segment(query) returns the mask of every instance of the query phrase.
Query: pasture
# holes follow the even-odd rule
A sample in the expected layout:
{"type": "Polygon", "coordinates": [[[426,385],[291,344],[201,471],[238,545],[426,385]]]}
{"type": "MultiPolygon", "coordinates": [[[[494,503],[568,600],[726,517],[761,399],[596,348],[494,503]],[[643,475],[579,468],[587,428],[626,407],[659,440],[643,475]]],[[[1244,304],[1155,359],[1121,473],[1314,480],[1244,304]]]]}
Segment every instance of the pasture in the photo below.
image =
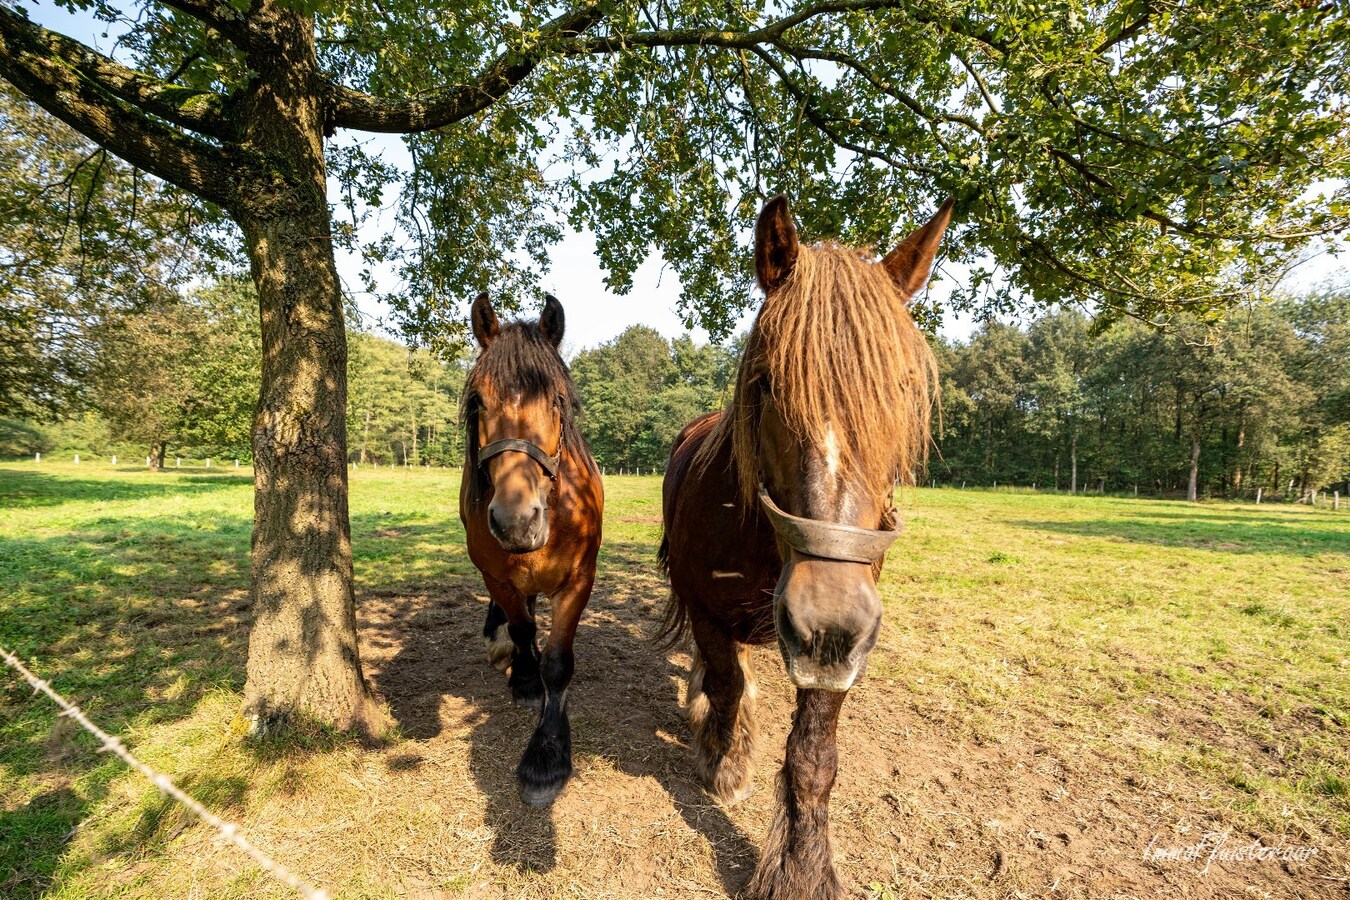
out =
{"type": "MultiPolygon", "coordinates": [[[[1336,897],[1350,886],[1350,513],[1299,507],[920,489],[899,492],[907,530],[890,554],[881,585],[886,621],[867,676],[844,705],[832,819],[836,865],[855,895],[872,898],[1061,896],[1336,897]],[[1252,845],[1317,850],[1304,860],[1166,859],[1162,852],[1220,841],[1231,851],[1252,845]]],[[[654,560],[659,534],[660,478],[610,477],[598,584],[578,634],[576,676],[570,695],[577,776],[551,811],[527,811],[516,799],[513,770],[536,714],[512,706],[504,678],[486,663],[480,634],[487,595],[463,550],[456,470],[360,469],[352,474],[352,526],[363,664],[399,725],[385,745],[367,746],[314,728],[285,743],[246,740],[238,714],[247,636],[252,481],[230,469],[145,470],[27,463],[0,464],[0,639],[111,733],[305,877],[342,897],[713,897],[733,895],[750,872],[767,823],[793,699],[774,647],[756,651],[763,731],[755,795],[727,810],[702,793],[686,754],[681,698],[689,656],[649,644],[667,592],[654,560]]],[[[0,897],[286,897],[288,892],[218,841],[8,675],[0,683],[0,897]]]]}

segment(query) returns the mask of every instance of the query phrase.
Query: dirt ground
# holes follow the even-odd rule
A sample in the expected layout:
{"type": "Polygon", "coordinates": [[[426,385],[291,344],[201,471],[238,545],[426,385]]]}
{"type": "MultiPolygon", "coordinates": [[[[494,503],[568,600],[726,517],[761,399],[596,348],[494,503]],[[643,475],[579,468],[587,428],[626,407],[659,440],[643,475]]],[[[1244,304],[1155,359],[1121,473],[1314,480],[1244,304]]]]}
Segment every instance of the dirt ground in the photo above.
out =
{"type": "MultiPolygon", "coordinates": [[[[682,703],[688,654],[659,652],[646,640],[659,618],[662,582],[610,566],[597,587],[577,638],[577,670],[570,696],[576,776],[551,811],[531,811],[517,800],[512,775],[535,715],[512,705],[504,677],[487,666],[480,637],[486,596],[467,582],[423,595],[366,595],[360,602],[362,652],[371,680],[388,701],[405,738],[385,753],[379,796],[419,798],[425,813],[444,819],[446,843],[437,854],[420,850],[401,865],[401,893],[411,897],[733,897],[749,876],[768,824],[794,697],[774,647],[756,650],[754,663],[760,684],[761,745],[754,796],[727,810],[702,793],[687,755],[682,703]],[[470,872],[447,882],[444,872],[470,872]]],[[[835,864],[854,895],[876,897],[1342,897],[1350,895],[1350,862],[1343,848],[1322,845],[1309,861],[1226,861],[1223,854],[1251,846],[1306,846],[1319,835],[1232,833],[1215,798],[1201,785],[1141,777],[1103,754],[1060,752],[1052,723],[1017,729],[1018,738],[990,745],[961,740],[921,715],[902,685],[868,677],[848,697],[840,728],[840,770],[831,809],[835,864]],[[1189,848],[1194,859],[1147,858],[1189,848]]],[[[1179,711],[1176,727],[1217,729],[1205,717],[1179,711]]],[[[1217,733],[1209,737],[1218,747],[1244,738],[1217,733]]],[[[896,652],[884,633],[876,655],[896,652]]]]}

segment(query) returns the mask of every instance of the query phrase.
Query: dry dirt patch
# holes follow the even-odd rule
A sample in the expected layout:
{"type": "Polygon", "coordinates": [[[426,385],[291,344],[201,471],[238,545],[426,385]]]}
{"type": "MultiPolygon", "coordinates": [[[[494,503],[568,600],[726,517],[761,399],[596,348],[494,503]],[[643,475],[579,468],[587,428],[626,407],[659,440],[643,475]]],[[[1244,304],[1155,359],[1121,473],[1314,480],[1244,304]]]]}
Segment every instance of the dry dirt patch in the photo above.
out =
{"type": "MultiPolygon", "coordinates": [[[[763,733],[756,792],[744,805],[724,810],[702,792],[685,753],[687,730],[680,712],[688,655],[659,653],[646,639],[659,617],[660,582],[641,578],[602,581],[580,628],[571,705],[577,777],[550,812],[529,811],[516,800],[513,771],[533,723],[533,714],[512,707],[504,679],[485,662],[480,633],[485,601],[466,585],[427,595],[368,597],[361,605],[363,655],[373,681],[389,703],[406,739],[384,752],[384,773],[391,795],[417,798],[445,828],[446,842],[390,869],[403,891],[424,896],[519,897],[684,897],[733,895],[747,879],[772,812],[773,785],[791,715],[792,692],[772,647],[756,651],[763,733]],[[446,883],[445,872],[469,873],[446,883]]],[[[1174,861],[1145,860],[1146,848],[1187,847],[1228,826],[1202,786],[1148,778],[1092,753],[1063,759],[1046,735],[1021,735],[994,744],[963,741],[916,713],[902,685],[871,678],[851,694],[841,722],[841,768],[832,806],[834,848],[839,870],[859,896],[1276,897],[1345,896],[1346,857],[1329,846],[1307,863],[1174,861]]],[[[1298,836],[1235,833],[1227,845],[1300,843],[1298,836]]]]}

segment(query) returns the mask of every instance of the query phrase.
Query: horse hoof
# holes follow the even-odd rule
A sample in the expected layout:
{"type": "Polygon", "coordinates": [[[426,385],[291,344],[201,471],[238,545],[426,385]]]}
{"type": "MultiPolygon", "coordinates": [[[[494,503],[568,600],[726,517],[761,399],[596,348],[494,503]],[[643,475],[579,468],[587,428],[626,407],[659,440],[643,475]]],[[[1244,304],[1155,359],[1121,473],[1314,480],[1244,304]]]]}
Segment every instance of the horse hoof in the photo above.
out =
{"type": "Polygon", "coordinates": [[[511,685],[513,702],[518,706],[526,709],[538,711],[542,709],[544,696],[541,684],[530,685],[528,684],[523,686],[511,685]]]}
{"type": "Polygon", "coordinates": [[[716,790],[710,791],[715,800],[725,807],[735,806],[747,799],[754,793],[753,783],[747,783],[737,788],[727,789],[720,793],[716,790]]]}
{"type": "Polygon", "coordinates": [[[532,785],[521,782],[519,786],[520,797],[523,803],[531,808],[540,809],[550,806],[561,793],[566,785],[568,779],[564,778],[560,783],[545,785],[532,785]]]}

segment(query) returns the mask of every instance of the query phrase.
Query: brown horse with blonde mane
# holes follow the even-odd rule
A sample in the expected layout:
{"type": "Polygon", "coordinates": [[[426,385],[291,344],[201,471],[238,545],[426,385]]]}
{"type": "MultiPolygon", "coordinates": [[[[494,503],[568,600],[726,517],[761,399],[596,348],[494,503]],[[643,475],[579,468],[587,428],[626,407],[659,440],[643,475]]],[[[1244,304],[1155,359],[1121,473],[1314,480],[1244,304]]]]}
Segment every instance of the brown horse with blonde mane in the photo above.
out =
{"type": "Polygon", "coordinates": [[[508,684],[517,704],[541,710],[536,728],[516,771],[522,800],[532,806],[547,806],[561,793],[572,773],[570,729],[567,713],[567,689],[574,671],[573,642],[578,622],[592,591],[601,536],[603,491],[599,472],[575,423],[580,404],[570,374],[558,351],[564,330],[564,312],[558,300],[548,295],[539,321],[500,323],[485,292],[471,306],[472,329],[481,351],[467,379],[462,408],[467,437],[460,506],[471,559],[482,575],[490,597],[484,632],[490,662],[509,673],[508,684]],[[552,600],[551,628],[542,655],[536,642],[535,603],[540,594],[552,600]]]}
{"type": "Polygon", "coordinates": [[[730,804],[750,794],[756,733],[754,684],[747,647],[776,639],[798,699],[779,781],[779,805],[763,851],[744,895],[759,900],[827,900],[844,894],[831,862],[827,808],[837,769],[836,725],[847,692],[862,672],[878,636],[883,611],[876,584],[885,552],[900,530],[892,504],[894,484],[923,462],[929,442],[929,418],[936,374],[934,357],[908,311],[907,302],[926,284],[941,237],[951,217],[951,201],[881,261],[836,244],[801,245],[784,197],[768,201],[756,224],[755,268],[765,299],[746,344],[731,406],[688,423],[674,443],[664,483],[662,556],[672,587],[664,631],[674,642],[689,631],[696,643],[686,699],[696,762],[711,794],[730,804]]]}

